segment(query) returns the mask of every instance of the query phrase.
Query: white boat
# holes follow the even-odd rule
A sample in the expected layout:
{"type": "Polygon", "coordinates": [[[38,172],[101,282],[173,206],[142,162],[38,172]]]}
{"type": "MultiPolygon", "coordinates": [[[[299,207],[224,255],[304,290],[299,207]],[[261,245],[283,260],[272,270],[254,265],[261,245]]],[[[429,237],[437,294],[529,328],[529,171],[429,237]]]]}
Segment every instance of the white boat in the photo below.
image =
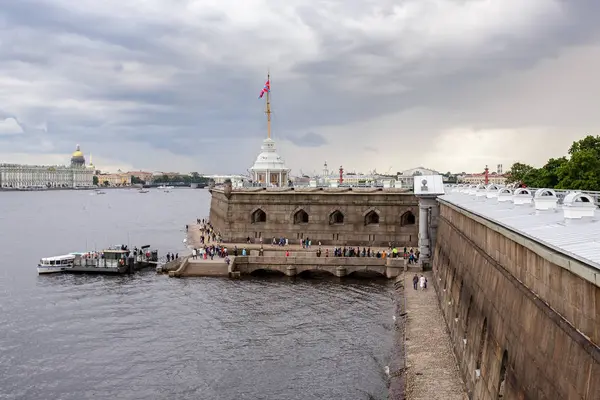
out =
{"type": "Polygon", "coordinates": [[[73,268],[76,256],[72,254],[65,255],[45,258],[41,259],[37,267],[38,274],[55,273],[63,272],[73,268]]]}
{"type": "Polygon", "coordinates": [[[140,193],[149,193],[149,190],[143,189],[141,189],[137,192],[140,193]]]}
{"type": "Polygon", "coordinates": [[[98,189],[95,192],[96,195],[102,195],[106,194],[106,192],[98,189]]]}
{"type": "Polygon", "coordinates": [[[174,186],[168,186],[162,185],[158,187],[157,188],[157,189],[162,190],[166,192],[171,191],[169,190],[174,189],[174,186]]]}

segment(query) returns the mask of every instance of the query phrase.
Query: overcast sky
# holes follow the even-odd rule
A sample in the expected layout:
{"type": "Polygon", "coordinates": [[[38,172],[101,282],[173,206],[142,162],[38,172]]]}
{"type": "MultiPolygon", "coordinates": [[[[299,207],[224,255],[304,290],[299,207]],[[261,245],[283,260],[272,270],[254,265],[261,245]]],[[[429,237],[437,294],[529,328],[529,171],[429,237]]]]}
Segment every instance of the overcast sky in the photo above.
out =
{"type": "Polygon", "coordinates": [[[86,154],[93,153],[95,165],[104,170],[133,169],[210,173],[243,173],[253,164],[267,131],[263,101],[257,99],[269,68],[272,76],[273,134],[280,154],[294,173],[320,171],[325,160],[333,167],[344,166],[347,170],[388,172],[422,166],[443,171],[479,171],[502,162],[506,170],[515,160],[541,165],[550,157],[564,155],[572,141],[589,134],[600,134],[600,36],[600,2],[589,0],[159,0],[0,0],[0,162],[64,164],[78,142],[86,154]]]}

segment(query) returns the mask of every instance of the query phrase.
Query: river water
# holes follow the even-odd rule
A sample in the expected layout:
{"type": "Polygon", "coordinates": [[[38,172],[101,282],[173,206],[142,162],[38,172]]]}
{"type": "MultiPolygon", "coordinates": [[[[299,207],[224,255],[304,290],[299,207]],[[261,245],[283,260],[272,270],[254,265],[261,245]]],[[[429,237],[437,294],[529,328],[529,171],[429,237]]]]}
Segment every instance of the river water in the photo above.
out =
{"type": "Polygon", "coordinates": [[[210,195],[206,190],[179,189],[166,194],[155,190],[142,195],[133,190],[108,190],[106,195],[93,195],[88,191],[0,192],[0,399],[52,400],[117,399],[213,399],[225,400],[254,399],[284,400],[335,399],[383,399],[387,397],[387,378],[384,372],[392,346],[392,284],[385,281],[319,279],[257,278],[237,280],[200,278],[174,279],[148,271],[125,276],[55,275],[38,276],[35,269],[38,258],[126,243],[131,246],[149,244],[163,252],[183,252],[184,224],[208,214],[210,195]]]}

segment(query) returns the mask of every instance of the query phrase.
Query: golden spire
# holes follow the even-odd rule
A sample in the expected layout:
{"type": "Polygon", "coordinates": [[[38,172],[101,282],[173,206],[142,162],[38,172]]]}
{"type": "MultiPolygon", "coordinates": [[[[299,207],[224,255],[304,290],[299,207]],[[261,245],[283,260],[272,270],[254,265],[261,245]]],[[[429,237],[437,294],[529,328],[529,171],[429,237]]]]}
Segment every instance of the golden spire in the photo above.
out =
{"type": "Polygon", "coordinates": [[[268,128],[268,137],[270,140],[271,136],[271,119],[270,98],[270,72],[268,72],[268,76],[267,80],[268,88],[269,89],[266,93],[266,108],[265,112],[267,116],[268,128]]]}

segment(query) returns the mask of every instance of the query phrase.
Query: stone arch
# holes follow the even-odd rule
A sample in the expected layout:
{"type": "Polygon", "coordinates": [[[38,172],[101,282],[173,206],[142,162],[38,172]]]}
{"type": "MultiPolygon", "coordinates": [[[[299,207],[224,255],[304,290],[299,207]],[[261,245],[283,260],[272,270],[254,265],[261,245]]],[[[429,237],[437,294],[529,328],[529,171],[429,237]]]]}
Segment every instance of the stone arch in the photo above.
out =
{"type": "Polygon", "coordinates": [[[406,211],[401,215],[400,220],[400,225],[403,226],[410,225],[414,225],[416,222],[416,218],[412,211],[406,211]]]}
{"type": "Polygon", "coordinates": [[[305,224],[309,222],[309,215],[304,209],[300,208],[293,213],[292,219],[294,224],[305,224]]]}
{"type": "Polygon", "coordinates": [[[267,219],[267,216],[265,211],[261,208],[257,208],[251,212],[251,222],[254,223],[265,223],[267,219]]]}
{"type": "Polygon", "coordinates": [[[331,211],[329,215],[329,224],[332,225],[343,224],[345,219],[345,218],[344,214],[338,209],[334,209],[336,210],[331,211]]]}
{"type": "Polygon", "coordinates": [[[484,318],[480,339],[478,351],[477,355],[476,368],[478,370],[481,372],[482,361],[484,353],[487,335],[487,318],[484,318]]]}
{"type": "Polygon", "coordinates": [[[365,270],[353,271],[348,274],[347,277],[354,278],[387,278],[385,274],[379,271],[369,269],[365,270]]]}
{"type": "Polygon", "coordinates": [[[297,276],[302,278],[306,278],[327,276],[327,277],[331,276],[335,276],[335,274],[331,271],[327,269],[306,269],[297,273],[297,276]]]}
{"type": "Polygon", "coordinates": [[[506,393],[505,389],[506,375],[508,364],[508,354],[507,350],[504,350],[502,359],[501,364],[498,385],[498,399],[502,399],[505,398],[505,393],[506,393]]]}
{"type": "Polygon", "coordinates": [[[262,268],[253,269],[250,273],[251,276],[286,276],[284,272],[279,270],[280,269],[262,268]]]}
{"type": "Polygon", "coordinates": [[[370,225],[378,225],[380,221],[379,212],[378,210],[374,209],[370,209],[363,213],[364,220],[364,224],[365,226],[370,225]]]}

